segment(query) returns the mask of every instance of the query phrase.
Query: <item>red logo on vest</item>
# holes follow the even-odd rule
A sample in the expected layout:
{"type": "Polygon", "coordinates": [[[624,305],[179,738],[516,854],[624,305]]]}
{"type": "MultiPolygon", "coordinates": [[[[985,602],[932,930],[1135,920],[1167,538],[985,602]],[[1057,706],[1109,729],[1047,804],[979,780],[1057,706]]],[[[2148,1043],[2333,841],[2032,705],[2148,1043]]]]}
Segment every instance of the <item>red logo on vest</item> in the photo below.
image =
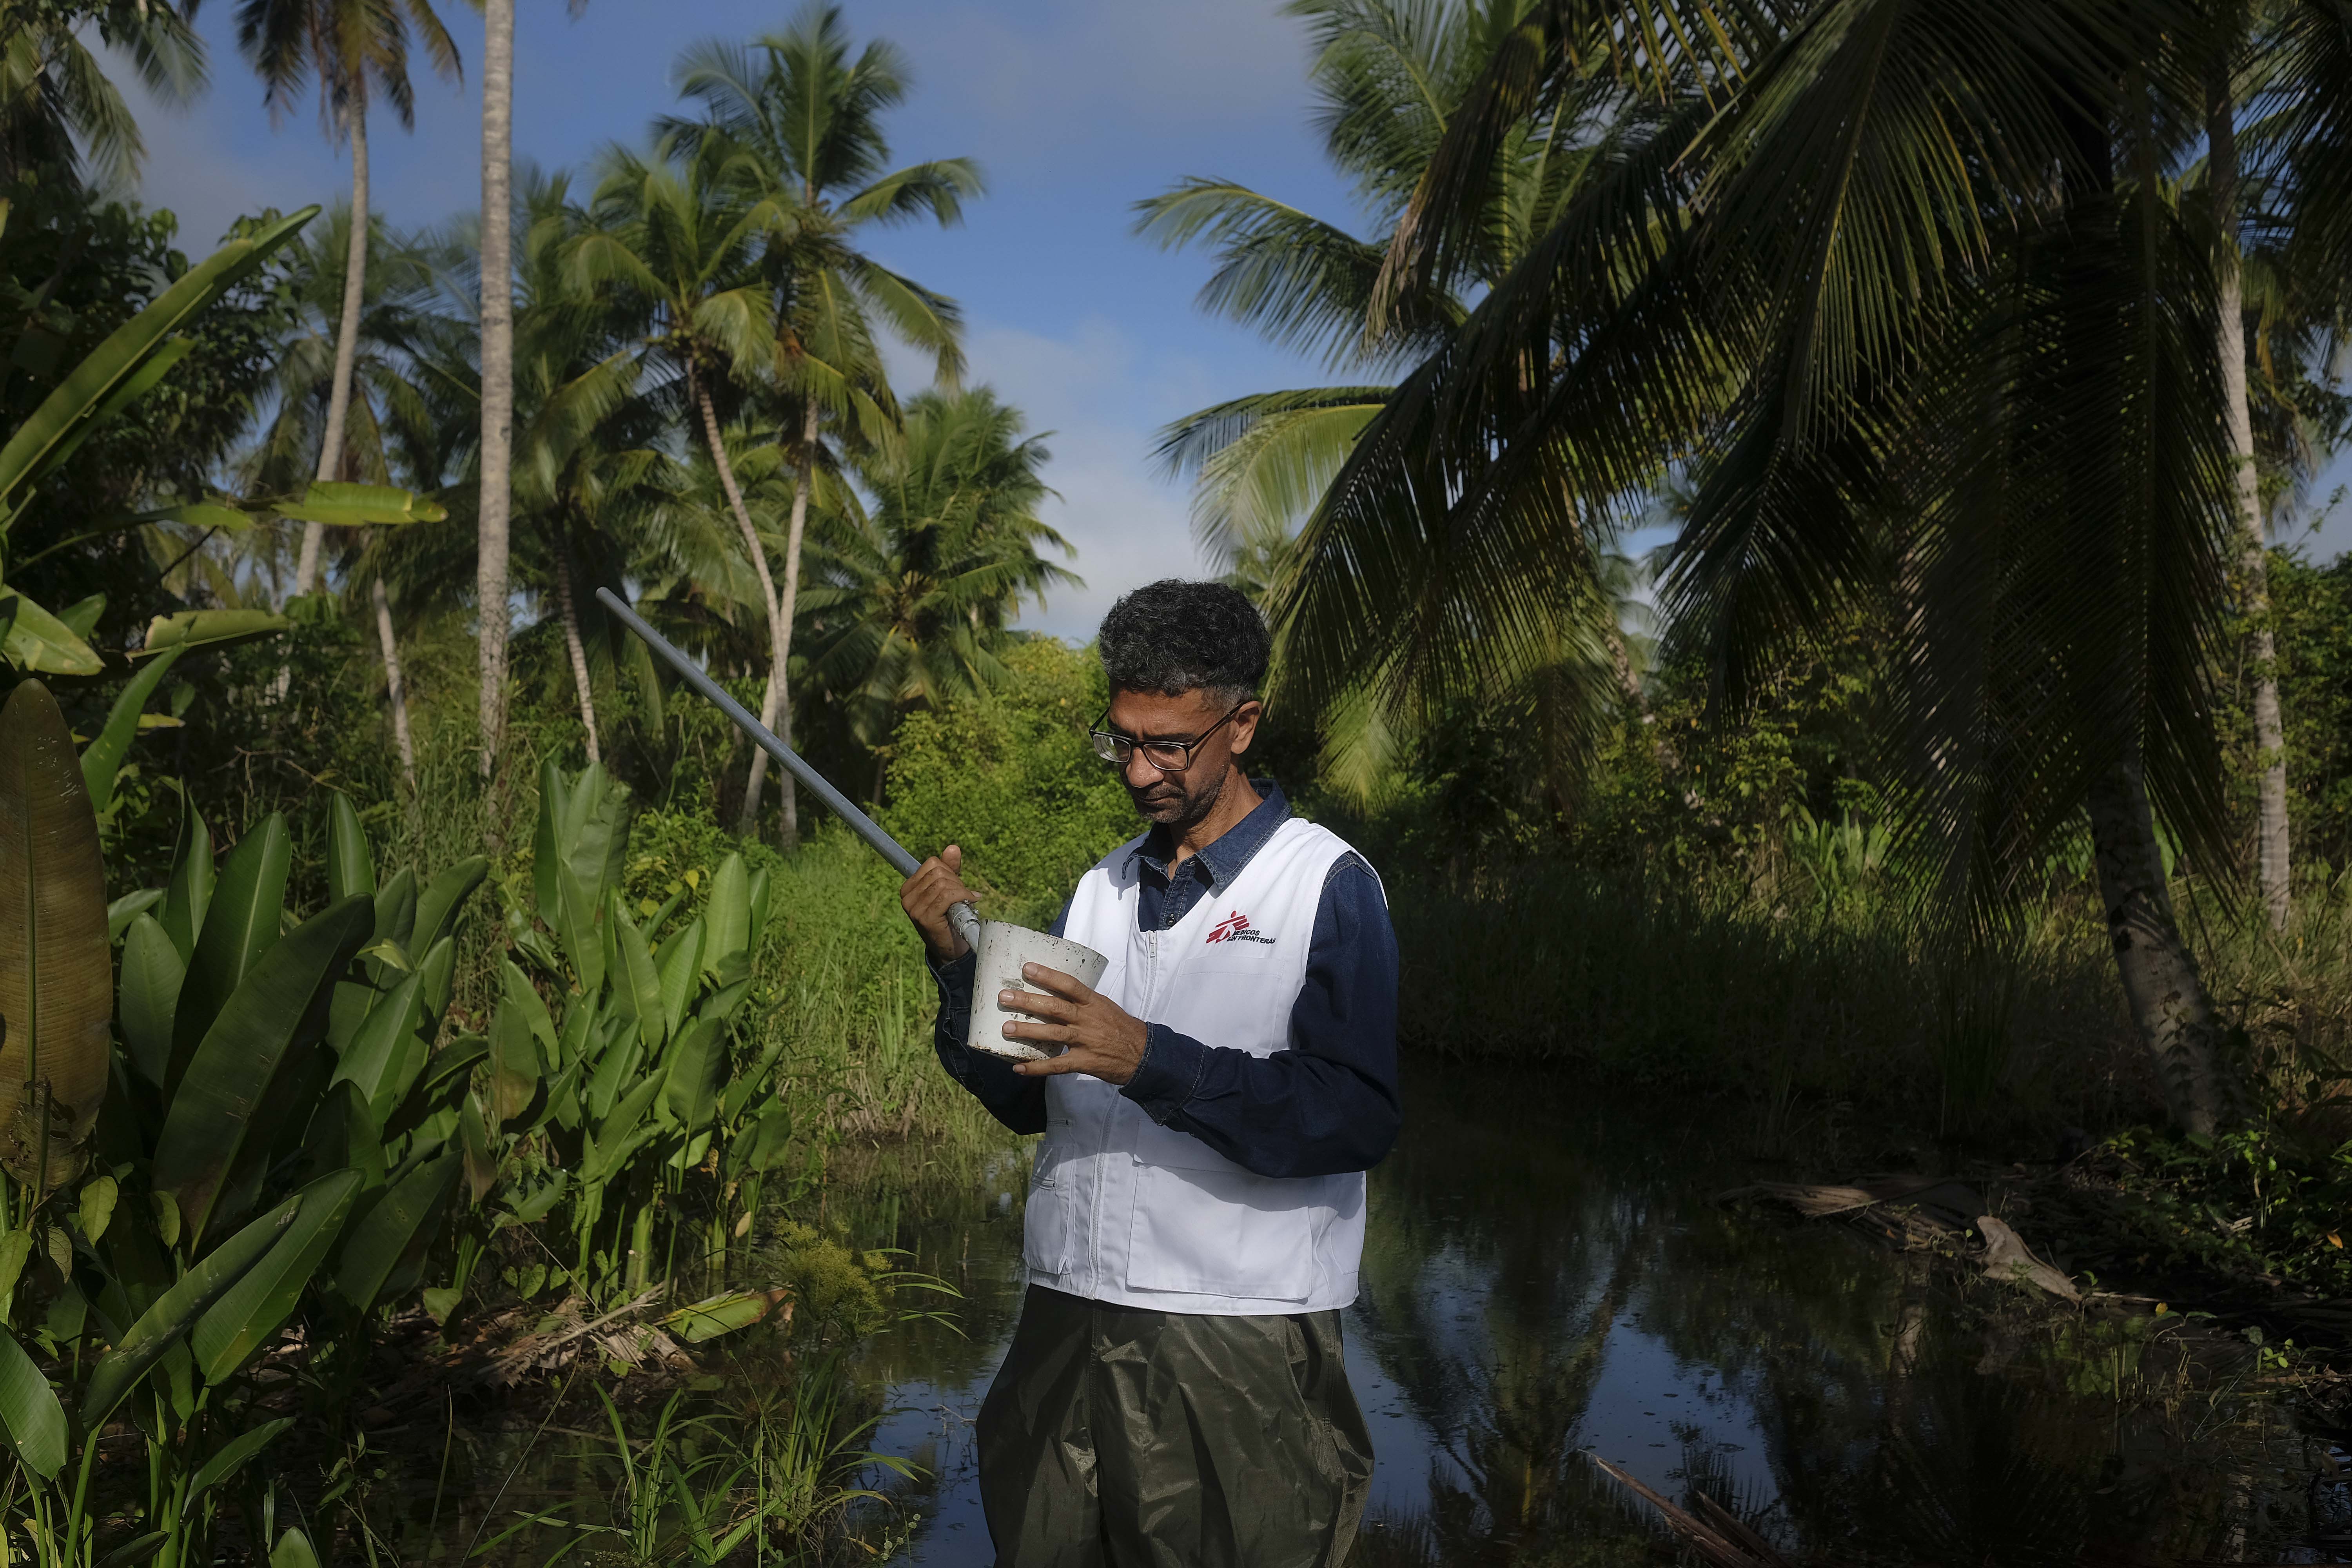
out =
{"type": "Polygon", "coordinates": [[[1273,945],[1275,941],[1255,929],[1244,915],[1236,910],[1213,927],[1204,940],[1209,943],[1244,942],[1273,945]]]}

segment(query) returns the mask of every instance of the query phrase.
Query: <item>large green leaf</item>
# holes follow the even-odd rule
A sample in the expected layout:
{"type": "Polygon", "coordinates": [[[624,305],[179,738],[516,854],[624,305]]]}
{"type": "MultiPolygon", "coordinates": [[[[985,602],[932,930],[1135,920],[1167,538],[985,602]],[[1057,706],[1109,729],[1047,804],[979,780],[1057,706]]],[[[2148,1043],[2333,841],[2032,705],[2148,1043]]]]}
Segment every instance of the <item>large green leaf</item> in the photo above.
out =
{"type": "Polygon", "coordinates": [[[699,983],[701,952],[706,938],[705,923],[698,920],[688,924],[664,945],[656,961],[666,1029],[673,1035],[679,1028],[699,983]]]}
{"type": "Polygon", "coordinates": [[[793,1299],[788,1287],[764,1290],[737,1290],[711,1297],[675,1310],[657,1321],[657,1324],[689,1343],[698,1342],[745,1328],[766,1318],[780,1304],[793,1299]]]}
{"type": "Polygon", "coordinates": [[[56,1477],[68,1458],[68,1432],[65,1414],[50,1384],[5,1326],[0,1326],[0,1428],[24,1465],[46,1479],[56,1477]]]}
{"type": "Polygon", "coordinates": [[[397,1275],[407,1273],[423,1256],[440,1223],[463,1167],[462,1152],[452,1148],[402,1177],[353,1228],[340,1258],[336,1276],[337,1289],[354,1310],[364,1312],[373,1308],[397,1275]]]}
{"type": "Polygon", "coordinates": [[[406,944],[412,952],[428,952],[441,940],[453,934],[466,900],[485,879],[489,866],[485,857],[476,856],[457,861],[432,879],[418,896],[416,902],[413,940],[406,944]]]}
{"type": "Polygon", "coordinates": [[[363,1094],[379,1123],[388,1118],[407,1088],[407,1080],[421,1064],[425,1047],[417,1034],[423,1013],[419,1004],[423,977],[411,973],[373,1006],[342,1053],[333,1081],[350,1081],[363,1094]]]}
{"type": "Polygon", "coordinates": [[[701,963],[705,969],[717,975],[730,958],[748,957],[751,923],[750,883],[741,854],[730,853],[714,873],[703,917],[706,933],[701,963]]]}
{"type": "Polygon", "coordinates": [[[204,646],[226,646],[274,636],[293,625],[289,619],[282,616],[257,609],[200,609],[157,616],[151,622],[142,647],[129,653],[132,659],[154,657],[171,650],[204,646]]]}
{"type": "Polygon", "coordinates": [[[100,734],[83,749],[80,766],[95,809],[102,814],[110,803],[116,778],[130,746],[139,732],[145,707],[158,685],[176,662],[178,655],[175,650],[140,669],[118,697],[100,734]]]}
{"type": "Polygon", "coordinates": [[[17,669],[31,673],[91,677],[103,671],[103,662],[88,643],[55,615],[13,589],[0,589],[0,620],[5,620],[5,636],[0,636],[0,654],[17,669]]]}
{"type": "Polygon", "coordinates": [[[268,1568],[321,1568],[320,1561],[307,1534],[299,1528],[289,1527],[282,1534],[269,1554],[268,1568]]]}
{"type": "MultiPolygon", "coordinates": [[[[355,897],[333,905],[285,936],[265,954],[219,1013],[173,1089],[154,1154],[152,1178],[156,1190],[172,1194],[179,1207],[186,1244],[193,1247],[200,1239],[231,1167],[256,1131],[252,1121],[273,1080],[288,1061],[323,1037],[330,989],[371,934],[373,912],[366,898],[355,897]]],[[[261,1129],[257,1135],[270,1139],[276,1129],[261,1129]]]]}
{"type": "Polygon", "coordinates": [[[261,1355],[291,1316],[331,1247],[339,1238],[362,1185],[362,1172],[346,1169],[318,1178],[295,1194],[299,1213],[264,1258],[248,1271],[198,1320],[190,1342],[197,1366],[208,1384],[218,1384],[261,1355]]]}
{"type": "Polygon", "coordinates": [[[0,448],[0,514],[10,510],[10,498],[79,426],[184,323],[255,269],[307,223],[318,208],[306,208],[246,239],[232,242],[191,269],[79,363],[0,448]]]}
{"type": "Polygon", "coordinates": [[[729,1055],[725,1026],[708,1017],[697,1017],[682,1030],[669,1049],[664,1105],[669,1115],[689,1134],[706,1127],[714,1117],[727,1079],[729,1055]]]}
{"type": "Polygon", "coordinates": [[[504,993],[491,1028],[492,1111],[500,1126],[527,1116],[541,1089],[546,1070],[529,1006],[516,998],[518,988],[538,1002],[528,983],[509,962],[506,964],[504,993]]]}
{"type": "Polygon", "coordinates": [[[614,939],[616,961],[612,977],[614,996],[623,1016],[635,1022],[649,1050],[657,1047],[667,1034],[668,1023],[664,1008],[660,979],[644,935],[621,907],[616,893],[609,902],[605,914],[614,939]]]}
{"type": "Polygon", "coordinates": [[[86,639],[90,637],[108,602],[108,596],[103,592],[89,595],[58,612],[58,616],[76,636],[86,639]]]}
{"type": "Polygon", "coordinates": [[[230,854],[210,901],[190,963],[174,1021],[173,1053],[165,1085],[174,1090],[188,1060],[226,1003],[280,938],[285,892],[291,865],[291,838],[283,816],[273,812],[246,835],[230,854]]]}
{"type": "Polygon", "coordinates": [[[600,1183],[609,1180],[642,1140],[638,1136],[646,1113],[665,1086],[666,1073],[658,1068],[649,1073],[622,1099],[587,1141],[578,1174],[583,1183],[600,1183]]]}
{"type": "Polygon", "coordinates": [[[85,1389],[80,1409],[83,1430],[95,1432],[138,1380],[180,1341],[193,1324],[271,1249],[281,1232],[295,1220],[300,1200],[293,1197],[244,1226],[192,1266],[146,1310],[97,1364],[85,1389]]]}
{"type": "Polygon", "coordinates": [[[46,1188],[69,1179],[78,1168],[78,1152],[97,1119],[110,1076],[112,961],[98,827],[62,711],[40,681],[20,682],[0,711],[0,1031],[1,1165],[21,1181],[46,1188]]]}
{"type": "Polygon", "coordinates": [[[357,894],[373,895],[376,890],[376,879],[371,848],[364,829],[348,795],[338,790],[330,794],[329,852],[327,870],[330,900],[338,900],[357,894]]]}
{"type": "Polygon", "coordinates": [[[211,834],[198,811],[184,793],[181,826],[174,853],[173,868],[159,920],[184,961],[193,956],[199,933],[205,921],[215,883],[211,834]]]}
{"type": "Polygon", "coordinates": [[[131,1067],[159,1089],[167,1075],[172,1047],[173,1015],[184,977],[184,963],[163,925],[151,915],[140,915],[125,936],[119,989],[119,1022],[131,1067]]]}
{"type": "Polygon", "coordinates": [[[401,525],[413,522],[446,521],[447,510],[428,499],[401,488],[344,482],[313,482],[301,498],[274,502],[271,509],[286,519],[337,526],[401,525]]]}
{"type": "Polygon", "coordinates": [[[292,1426],[295,1418],[289,1416],[268,1421],[236,1436],[208,1458],[190,1481],[180,1516],[184,1521],[194,1517],[205,1495],[213,1488],[235,1475],[264,1447],[292,1426]]]}

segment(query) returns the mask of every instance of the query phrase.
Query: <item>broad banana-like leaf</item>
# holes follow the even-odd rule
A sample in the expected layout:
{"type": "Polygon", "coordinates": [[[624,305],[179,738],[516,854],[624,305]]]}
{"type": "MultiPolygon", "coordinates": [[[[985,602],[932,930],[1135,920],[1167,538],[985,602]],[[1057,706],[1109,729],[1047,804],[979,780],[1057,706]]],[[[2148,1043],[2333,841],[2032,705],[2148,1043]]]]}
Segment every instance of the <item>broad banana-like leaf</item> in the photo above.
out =
{"type": "Polygon", "coordinates": [[[193,956],[197,938],[205,921],[215,883],[212,837],[200,814],[184,793],[182,821],[174,854],[173,869],[159,919],[184,961],[193,956]]]}
{"type": "Polygon", "coordinates": [[[700,957],[705,937],[704,922],[696,920],[676,934],[656,957],[666,1030],[674,1035],[680,1026],[700,980],[700,957]]]}
{"type": "Polygon", "coordinates": [[[657,1325],[689,1343],[699,1342],[756,1323],[793,1299],[791,1288],[782,1287],[766,1290],[736,1290],[714,1296],[674,1310],[656,1321],[657,1325]]]}
{"type": "Polygon", "coordinates": [[[295,1424],[292,1417],[278,1417],[238,1436],[207,1460],[192,1479],[180,1517],[184,1521],[194,1518],[204,1496],[214,1487],[233,1476],[263,1448],[295,1424]]]}
{"type": "Polygon", "coordinates": [[[404,867],[384,882],[382,888],[374,891],[375,937],[394,941],[404,949],[408,948],[415,932],[418,899],[414,870],[404,867]]]}
{"type": "Polygon", "coordinates": [[[68,1458],[68,1432],[64,1411],[52,1386],[10,1332],[0,1326],[0,1427],[23,1465],[46,1479],[56,1478],[68,1458]]]}
{"type": "Polygon", "coordinates": [[[293,624],[285,616],[257,609],[203,609],[156,616],[150,624],[142,647],[128,654],[133,659],[155,657],[171,650],[205,646],[226,646],[275,636],[293,624]]]}
{"type": "Polygon", "coordinates": [[[58,618],[78,637],[86,639],[91,636],[108,601],[104,592],[89,595],[58,612],[58,618]]]}
{"type": "Polygon", "coordinates": [[[400,488],[346,482],[313,482],[300,498],[272,502],[271,510],[290,521],[313,521],[334,526],[402,525],[413,522],[446,521],[446,509],[425,497],[400,488]]]}
{"type": "Polygon", "coordinates": [[[194,1264],[145,1310],[97,1364],[85,1389],[80,1412],[83,1430],[95,1433],[131,1388],[185,1334],[196,1321],[269,1251],[282,1231],[296,1219],[299,1198],[290,1198],[243,1227],[194,1264]]]}
{"type": "Polygon", "coordinates": [[[531,1036],[538,1041],[547,1062],[552,1066],[563,1060],[555,1026],[544,1003],[526,974],[509,960],[504,963],[501,974],[501,1006],[518,1010],[531,1036]]]}
{"type": "Polygon", "coordinates": [[[25,1183],[45,1191],[78,1173],[80,1150],[97,1119],[110,1074],[112,953],[107,931],[104,873],[95,817],[62,711],[40,681],[19,682],[0,711],[0,1113],[7,1117],[0,1165],[25,1183]]]}
{"type": "Polygon", "coordinates": [[[154,1154],[152,1178],[155,1190],[172,1194],[180,1210],[184,1239],[192,1249],[199,1244],[228,1173],[251,1138],[271,1139],[277,1130],[254,1128],[253,1115],[283,1064],[323,1037],[330,988],[368,939],[373,913],[365,899],[355,897],[329,907],[271,947],[220,1011],[173,1089],[154,1154]]]}
{"type": "Polygon", "coordinates": [[[732,1075],[721,1098],[720,1119],[730,1129],[739,1123],[755,1096],[765,1093],[772,1094],[773,1089],[772,1072],[785,1044],[782,1037],[773,1038],[749,1071],[732,1075]]]}
{"type": "Polygon", "coordinates": [[[195,347],[193,339],[176,339],[164,342],[138,369],[122,380],[40,460],[32,477],[36,480],[68,462],[91,435],[155,388],[168,373],[195,347]]]}
{"type": "Polygon", "coordinates": [[[714,873],[702,919],[706,932],[701,962],[704,968],[715,975],[730,955],[748,953],[751,919],[750,883],[741,854],[730,853],[714,873]]]}
{"type": "Polygon", "coordinates": [[[88,418],[163,344],[173,332],[258,267],[307,223],[318,208],[306,208],[246,239],[232,242],[185,274],[79,363],[0,448],[0,513],[11,510],[10,498],[88,418]]]}
{"type": "Polygon", "coordinates": [[[332,1081],[349,1081],[363,1095],[379,1123],[388,1118],[407,1088],[403,1070],[412,1051],[421,1058],[424,1047],[416,1033],[423,1017],[418,997],[423,984],[422,977],[411,973],[371,1008],[341,1056],[332,1081]]]}
{"type": "Polygon", "coordinates": [[[142,522],[173,521],[198,528],[234,532],[245,531],[254,526],[255,517],[239,508],[223,503],[197,501],[177,503],[141,514],[137,521],[142,522]]]}
{"type": "Polygon", "coordinates": [[[0,636],[0,652],[15,668],[30,673],[93,677],[103,670],[103,662],[88,643],[55,615],[12,589],[0,589],[0,619],[5,619],[5,636],[0,636]]]}
{"type": "Polygon", "coordinates": [[[314,1179],[343,1170],[356,1171],[362,1178],[360,1203],[384,1185],[389,1173],[382,1125],[355,1085],[346,1081],[333,1083],[322,1096],[305,1132],[303,1150],[304,1169],[314,1179]]]}
{"type": "Polygon", "coordinates": [[[307,1534],[298,1528],[289,1527],[280,1537],[269,1554],[268,1568],[320,1568],[320,1561],[307,1534]]]}
{"type": "Polygon", "coordinates": [[[727,1166],[730,1179],[768,1171],[781,1162],[789,1151],[794,1125],[788,1107],[779,1100],[770,1100],[748,1136],[739,1135],[729,1145],[727,1166]]]}
{"type": "Polygon", "coordinates": [[[667,1037],[668,1028],[659,976],[644,935],[623,910],[616,892],[608,903],[606,917],[614,939],[616,961],[612,977],[615,999],[623,1016],[636,1023],[648,1049],[656,1048],[667,1037]]]}
{"type": "Polygon", "coordinates": [[[666,1074],[657,1068],[638,1083],[598,1126],[589,1141],[578,1173],[584,1184],[608,1181],[635,1146],[632,1137],[637,1133],[648,1110],[665,1087],[666,1074]]]}
{"type": "Polygon", "coordinates": [[[250,1269],[198,1320],[189,1343],[206,1384],[218,1384],[258,1358],[292,1314],[333,1244],[340,1238],[362,1182],[362,1172],[343,1169],[314,1180],[293,1196],[299,1211],[264,1258],[250,1269]]]}
{"type": "Polygon", "coordinates": [[[119,992],[119,1022],[130,1066],[157,1089],[163,1088],[171,1058],[174,1010],[185,975],[180,953],[159,921],[150,915],[142,915],[132,922],[124,942],[119,992]]]}
{"type": "Polygon", "coordinates": [[[607,1038],[585,1087],[590,1118],[601,1123],[610,1113],[614,1103],[627,1092],[626,1086],[646,1055],[640,1036],[628,1020],[616,1016],[610,1020],[610,1030],[619,1032],[619,1038],[607,1038]]]}
{"type": "Polygon", "coordinates": [[[376,890],[376,877],[371,850],[364,829],[348,795],[340,791],[331,792],[328,866],[329,894],[331,901],[360,894],[373,896],[376,890]]]}
{"type": "Polygon", "coordinates": [[[477,856],[457,861],[432,879],[417,897],[413,941],[406,944],[412,952],[428,952],[440,941],[453,934],[466,900],[485,879],[488,867],[488,858],[477,856]]]}
{"type": "Polygon", "coordinates": [[[488,1126],[478,1094],[467,1093],[461,1101],[458,1119],[459,1146],[464,1158],[466,1181],[471,1204],[478,1206],[497,1182],[498,1163],[490,1144],[488,1126]]]}
{"type": "Polygon", "coordinates": [[[463,1093],[475,1068],[488,1057],[488,1040],[478,1035],[460,1035],[431,1057],[384,1126],[386,1138],[396,1138],[414,1131],[442,1111],[454,1111],[457,1097],[463,1093]]]}
{"type": "Polygon", "coordinates": [[[453,997],[455,952],[454,937],[443,936],[428,949],[414,971],[423,982],[421,997],[427,1017],[436,1022],[446,1011],[453,997]]]}
{"type": "Polygon", "coordinates": [[[698,1017],[688,1025],[674,1041],[668,1055],[664,1104],[670,1116],[688,1133],[703,1131],[713,1120],[727,1079],[729,1055],[725,1028],[713,1019],[698,1017]]]}
{"type": "Polygon", "coordinates": [[[772,887],[771,872],[763,866],[751,875],[750,889],[750,921],[745,950],[746,963],[757,952],[762,941],[768,917],[772,887]]]}
{"type": "Polygon", "coordinates": [[[529,1116],[540,1093],[545,1074],[539,1046],[524,1009],[514,1001],[510,993],[500,1004],[490,1035],[492,1068],[492,1112],[501,1127],[529,1116]]]}
{"type": "Polygon", "coordinates": [[[93,1568],[139,1568],[156,1555],[170,1538],[166,1532],[157,1531],[142,1533],[97,1559],[93,1568]]]}
{"type": "Polygon", "coordinates": [[[166,1089],[174,1091],[190,1058],[226,1002],[281,937],[285,890],[291,864],[291,839],[282,815],[273,813],[254,827],[231,852],[207,909],[178,1004],[174,1023],[173,1060],[167,1073],[166,1089]]]}
{"type": "Polygon", "coordinates": [[[567,780],[551,762],[541,770],[542,806],[534,835],[534,888],[542,919],[556,908],[558,898],[555,878],[559,868],[572,873],[588,897],[582,908],[593,916],[608,890],[618,886],[625,862],[628,793],[598,764],[592,763],[575,778],[567,780]]]}
{"type": "Polygon", "coordinates": [[[340,1256],[335,1287],[352,1308],[363,1313],[377,1306],[388,1285],[420,1261],[438,1228],[464,1165],[461,1151],[450,1149],[400,1178],[355,1226],[340,1256]]]}
{"type": "Polygon", "coordinates": [[[162,902],[165,895],[162,889],[146,889],[129,893],[110,902],[107,910],[107,920],[110,942],[121,942],[132,921],[162,902]]]}
{"type": "Polygon", "coordinates": [[[175,649],[142,667],[119,694],[99,735],[84,748],[80,761],[82,774],[96,811],[103,813],[110,804],[116,778],[130,745],[139,733],[142,713],[150,698],[179,658],[175,649]]]}

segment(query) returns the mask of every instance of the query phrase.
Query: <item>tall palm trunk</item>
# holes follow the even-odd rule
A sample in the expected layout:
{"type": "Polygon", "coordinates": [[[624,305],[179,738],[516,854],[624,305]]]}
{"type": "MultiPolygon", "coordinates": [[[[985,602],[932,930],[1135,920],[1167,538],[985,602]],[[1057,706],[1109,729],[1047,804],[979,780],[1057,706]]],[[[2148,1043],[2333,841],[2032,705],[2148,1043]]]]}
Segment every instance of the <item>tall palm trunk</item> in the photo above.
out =
{"type": "Polygon", "coordinates": [[[417,791],[415,752],[404,690],[404,682],[385,587],[380,574],[372,584],[372,597],[383,662],[384,667],[395,742],[404,782],[413,800],[417,791]]]}
{"type": "MultiPolygon", "coordinates": [[[[772,678],[780,688],[780,712],[785,727],[779,734],[789,745],[791,709],[788,684],[788,658],[795,624],[797,590],[809,504],[814,482],[815,451],[819,430],[819,410],[813,397],[804,409],[796,488],[789,521],[783,580],[781,595],[782,630],[772,678]]],[[[797,844],[796,793],[789,780],[782,784],[780,804],[780,845],[790,852],[797,844]]]]}
{"type": "Polygon", "coordinates": [[[555,568],[555,583],[559,611],[585,735],[585,754],[589,763],[602,763],[592,682],[585,655],[572,581],[567,537],[559,531],[559,557],[555,568]]]}
{"type": "MultiPolygon", "coordinates": [[[[777,591],[762,546],[744,502],[726,450],[716,412],[699,366],[688,361],[689,396],[698,413],[719,479],[761,586],[770,632],[771,665],[763,696],[760,722],[789,742],[789,728],[778,728],[778,705],[783,696],[782,670],[787,644],[780,628],[782,615],[777,591]]],[[[748,837],[752,834],[766,770],[767,752],[754,747],[755,756],[738,826],[738,836],[748,837]]]]}
{"type": "Polygon", "coordinates": [[[510,195],[514,17],[513,0],[486,0],[482,140],[480,491],[478,516],[478,574],[480,769],[484,780],[492,779],[503,736],[508,668],[511,434],[513,413],[513,327],[510,195]]]}
{"type": "Polygon", "coordinates": [[[2234,468],[2236,508],[2244,537],[2240,566],[2250,630],[2248,654],[2253,675],[2253,721],[2259,761],[2257,840],[2260,885],[2263,906],[2273,930],[2284,930],[2290,913],[2291,842],[2286,797],[2286,765],[2267,586],[2265,520],[2262,509],[2250,415],[2242,277],[2236,246],[2240,174],[2231,91],[2226,68],[2217,71],[2208,102],[2209,175],[2217,234],[2218,353],[2226,401],[2227,435],[2234,468]]]}
{"type": "Polygon", "coordinates": [[[2136,755],[2106,770],[2090,789],[2087,805],[2106,929],[2134,1024],[2151,1055],[2171,1120],[2189,1132],[2211,1134],[2226,1114],[2226,1091],[2218,1054],[2219,1030],[2210,999],[2176,921],[2139,762],[2136,755]]]}
{"type": "MultiPolygon", "coordinates": [[[[352,153],[352,209],[343,290],[327,416],[316,476],[320,483],[341,478],[345,433],[353,382],[365,280],[369,230],[370,173],[364,100],[354,92],[345,112],[352,153]]],[[[314,592],[319,584],[323,524],[313,520],[304,525],[293,590],[298,596],[314,592]]]]}

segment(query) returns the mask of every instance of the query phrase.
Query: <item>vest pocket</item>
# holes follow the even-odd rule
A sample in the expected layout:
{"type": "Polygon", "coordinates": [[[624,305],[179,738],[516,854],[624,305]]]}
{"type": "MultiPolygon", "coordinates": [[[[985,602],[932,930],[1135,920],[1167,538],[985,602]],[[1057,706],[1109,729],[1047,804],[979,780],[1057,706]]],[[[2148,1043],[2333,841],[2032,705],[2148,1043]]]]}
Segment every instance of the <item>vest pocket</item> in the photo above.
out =
{"type": "Polygon", "coordinates": [[[1070,1265],[1071,1211],[1072,1195],[1068,1189],[1070,1161],[1050,1135],[1037,1146],[1024,1210],[1024,1261],[1029,1268],[1057,1277],[1067,1272],[1070,1265]]]}
{"type": "Polygon", "coordinates": [[[1316,1215],[1319,1212],[1300,1184],[1258,1176],[1233,1165],[1219,1169],[1165,1167],[1139,1163],[1126,1284],[1137,1289],[1284,1300],[1305,1300],[1313,1291],[1316,1215]]]}

